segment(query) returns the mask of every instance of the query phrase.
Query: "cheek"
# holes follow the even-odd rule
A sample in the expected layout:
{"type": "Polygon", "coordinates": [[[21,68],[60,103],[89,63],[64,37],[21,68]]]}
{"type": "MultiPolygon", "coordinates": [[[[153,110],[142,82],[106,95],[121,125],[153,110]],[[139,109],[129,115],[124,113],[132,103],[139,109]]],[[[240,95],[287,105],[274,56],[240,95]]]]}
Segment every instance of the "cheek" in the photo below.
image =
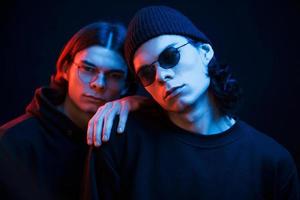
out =
{"type": "Polygon", "coordinates": [[[83,83],[73,74],[69,77],[68,86],[68,88],[70,96],[80,96],[84,90],[84,86],[85,87],[83,83]]]}
{"type": "Polygon", "coordinates": [[[196,50],[192,50],[188,52],[184,52],[180,58],[179,65],[185,66],[186,71],[187,69],[188,68],[192,68],[190,67],[195,66],[195,64],[199,63],[200,56],[199,55],[196,50]]]}
{"type": "Polygon", "coordinates": [[[107,95],[109,100],[113,100],[120,97],[122,94],[122,93],[126,88],[126,84],[124,83],[119,83],[117,84],[108,85],[107,87],[106,92],[107,95]]]}
{"type": "Polygon", "coordinates": [[[152,86],[147,86],[149,87],[145,88],[150,95],[159,103],[160,102],[162,102],[163,90],[163,89],[159,87],[155,87],[155,85],[150,85],[152,86]]]}
{"type": "Polygon", "coordinates": [[[204,85],[208,80],[209,82],[209,78],[207,74],[207,67],[198,59],[194,59],[196,60],[192,63],[187,64],[187,63],[181,67],[176,71],[176,73],[183,81],[192,85],[197,85],[200,87],[202,86],[201,81],[204,85]]]}

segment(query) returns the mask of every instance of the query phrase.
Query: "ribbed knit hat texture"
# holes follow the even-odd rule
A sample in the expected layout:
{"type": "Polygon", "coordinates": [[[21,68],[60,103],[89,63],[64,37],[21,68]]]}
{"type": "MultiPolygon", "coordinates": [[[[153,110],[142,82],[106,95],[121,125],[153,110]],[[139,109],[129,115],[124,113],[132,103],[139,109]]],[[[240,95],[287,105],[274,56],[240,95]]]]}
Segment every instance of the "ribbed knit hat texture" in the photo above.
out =
{"type": "Polygon", "coordinates": [[[142,44],[151,39],[160,35],[169,34],[187,36],[193,39],[204,42],[209,43],[210,42],[206,35],[202,32],[184,15],[178,11],[172,8],[165,6],[150,6],[138,10],[130,22],[128,28],[127,35],[125,40],[124,49],[125,58],[128,65],[133,71],[133,57],[136,51],[142,44]]]}

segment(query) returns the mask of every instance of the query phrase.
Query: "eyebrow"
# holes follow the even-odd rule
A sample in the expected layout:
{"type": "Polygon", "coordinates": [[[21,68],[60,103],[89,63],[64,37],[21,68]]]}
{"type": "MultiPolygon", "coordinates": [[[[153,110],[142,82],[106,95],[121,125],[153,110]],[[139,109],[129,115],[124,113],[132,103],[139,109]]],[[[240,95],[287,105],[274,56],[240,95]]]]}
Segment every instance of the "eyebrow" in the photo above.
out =
{"type": "Polygon", "coordinates": [[[116,73],[125,74],[125,71],[117,69],[111,69],[113,70],[109,70],[105,73],[116,73]]]}
{"type": "MultiPolygon", "coordinates": [[[[172,43],[167,46],[160,52],[158,56],[159,58],[159,55],[167,49],[167,48],[172,47],[173,47],[177,44],[179,43],[176,42],[174,42],[172,43]]],[[[138,71],[143,67],[152,65],[159,60],[154,60],[156,61],[151,62],[153,63],[140,65],[137,71],[138,71]]]]}
{"type": "Polygon", "coordinates": [[[94,67],[98,67],[96,65],[86,60],[81,60],[81,62],[88,65],[94,67]]]}
{"type": "MultiPolygon", "coordinates": [[[[109,69],[104,73],[118,73],[125,74],[125,71],[120,69],[109,69]]],[[[96,65],[86,60],[82,60],[81,62],[88,65],[89,66],[93,67],[98,68],[96,65]]]]}

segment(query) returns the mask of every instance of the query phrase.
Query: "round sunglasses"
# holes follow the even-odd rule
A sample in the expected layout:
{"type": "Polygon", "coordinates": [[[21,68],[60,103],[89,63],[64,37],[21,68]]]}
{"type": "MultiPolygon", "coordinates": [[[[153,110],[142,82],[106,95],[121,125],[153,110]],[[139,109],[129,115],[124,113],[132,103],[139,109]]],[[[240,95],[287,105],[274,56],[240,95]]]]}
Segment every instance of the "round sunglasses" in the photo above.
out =
{"type": "Polygon", "coordinates": [[[160,67],[167,69],[172,68],[177,65],[180,59],[180,55],[179,48],[180,48],[190,43],[191,42],[188,42],[178,47],[170,46],[165,49],[159,54],[158,59],[149,65],[143,65],[136,73],[138,78],[141,82],[144,87],[151,85],[154,82],[156,74],[156,68],[154,64],[158,62],[160,67]]]}

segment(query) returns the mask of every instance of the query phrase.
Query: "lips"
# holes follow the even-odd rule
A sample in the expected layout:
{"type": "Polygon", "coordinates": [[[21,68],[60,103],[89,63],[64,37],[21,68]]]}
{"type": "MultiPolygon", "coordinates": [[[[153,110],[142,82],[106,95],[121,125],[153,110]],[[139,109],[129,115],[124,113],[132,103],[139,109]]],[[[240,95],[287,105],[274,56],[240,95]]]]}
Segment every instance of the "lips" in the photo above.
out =
{"type": "Polygon", "coordinates": [[[166,91],[165,96],[164,94],[164,99],[165,99],[169,98],[174,97],[180,93],[182,89],[185,85],[181,85],[181,86],[174,87],[166,91]]]}
{"type": "Polygon", "coordinates": [[[89,99],[89,100],[97,102],[105,103],[107,102],[103,99],[102,98],[91,95],[85,95],[83,96],[89,99]]]}

